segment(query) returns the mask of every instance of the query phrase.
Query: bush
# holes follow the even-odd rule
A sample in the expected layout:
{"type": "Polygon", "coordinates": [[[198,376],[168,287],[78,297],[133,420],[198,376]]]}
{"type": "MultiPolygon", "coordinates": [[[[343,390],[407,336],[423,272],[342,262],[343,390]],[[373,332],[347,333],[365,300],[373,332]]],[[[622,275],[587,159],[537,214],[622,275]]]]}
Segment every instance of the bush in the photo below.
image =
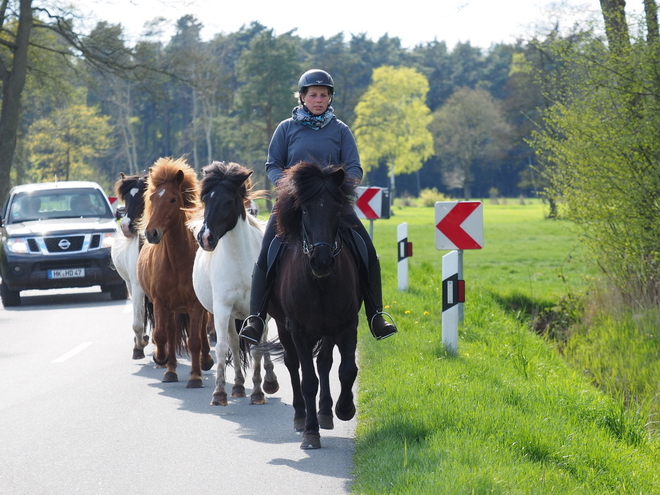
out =
{"type": "Polygon", "coordinates": [[[441,201],[448,201],[452,200],[442,193],[441,193],[435,188],[429,188],[423,189],[420,193],[418,204],[420,206],[429,207],[434,206],[436,202],[441,201]]]}

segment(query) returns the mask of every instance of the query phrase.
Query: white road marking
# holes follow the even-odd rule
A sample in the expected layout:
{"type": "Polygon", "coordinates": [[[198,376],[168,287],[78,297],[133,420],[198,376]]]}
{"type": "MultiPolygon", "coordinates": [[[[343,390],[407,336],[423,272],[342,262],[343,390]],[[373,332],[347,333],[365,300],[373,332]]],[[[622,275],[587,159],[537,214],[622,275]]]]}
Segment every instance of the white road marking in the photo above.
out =
{"type": "Polygon", "coordinates": [[[93,343],[91,342],[84,342],[65,354],[53,361],[51,362],[55,363],[59,363],[63,362],[67,360],[73,356],[79,353],[93,343]]]}

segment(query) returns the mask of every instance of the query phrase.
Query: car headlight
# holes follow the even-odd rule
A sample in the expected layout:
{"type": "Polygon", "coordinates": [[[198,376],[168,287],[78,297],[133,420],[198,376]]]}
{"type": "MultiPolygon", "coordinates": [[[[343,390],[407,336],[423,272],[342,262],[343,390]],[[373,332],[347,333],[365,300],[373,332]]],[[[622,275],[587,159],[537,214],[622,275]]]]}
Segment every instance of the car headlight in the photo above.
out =
{"type": "Polygon", "coordinates": [[[23,238],[8,238],[6,242],[7,245],[7,249],[11,252],[18,254],[25,254],[29,252],[29,248],[28,246],[27,239],[23,238]]]}
{"type": "Polygon", "coordinates": [[[114,242],[115,233],[111,232],[107,232],[109,233],[104,233],[102,236],[101,247],[106,248],[112,248],[112,246],[114,242]]]}

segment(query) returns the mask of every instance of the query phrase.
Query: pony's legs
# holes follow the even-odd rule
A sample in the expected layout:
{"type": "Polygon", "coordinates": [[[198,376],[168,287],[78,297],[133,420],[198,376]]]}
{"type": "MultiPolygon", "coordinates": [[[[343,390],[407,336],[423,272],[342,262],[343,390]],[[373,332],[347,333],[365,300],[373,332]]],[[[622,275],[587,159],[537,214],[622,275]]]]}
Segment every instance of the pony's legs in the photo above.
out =
{"type": "Polygon", "coordinates": [[[245,378],[243,361],[244,359],[244,352],[241,348],[238,332],[236,320],[229,315],[228,328],[229,347],[232,354],[232,362],[234,369],[235,377],[232,389],[232,397],[246,397],[245,386],[245,378]]]}
{"type": "Polygon", "coordinates": [[[133,288],[130,292],[133,306],[133,322],[132,327],[135,335],[134,340],[133,359],[141,359],[145,357],[144,350],[149,341],[148,335],[146,334],[144,321],[145,313],[145,306],[146,302],[144,293],[137,283],[135,281],[133,288]]]}
{"type": "Polygon", "coordinates": [[[357,330],[356,330],[344,339],[338,345],[341,357],[341,362],[339,368],[339,378],[341,386],[341,391],[335,407],[335,413],[340,420],[347,421],[353,418],[356,411],[352,389],[357,376],[358,370],[356,362],[357,330]]]}
{"type": "Polygon", "coordinates": [[[201,341],[201,366],[202,370],[207,371],[211,370],[215,364],[211,356],[210,351],[210,345],[208,332],[209,322],[212,316],[208,311],[204,310],[202,328],[200,333],[201,341]]]}
{"type": "Polygon", "coordinates": [[[302,374],[302,393],[304,400],[306,410],[305,421],[305,425],[302,437],[301,449],[316,449],[321,447],[319,431],[319,425],[317,416],[316,399],[319,386],[319,380],[317,376],[314,364],[313,351],[307,344],[294,336],[294,341],[300,362],[302,374]]]}
{"type": "Polygon", "coordinates": [[[331,394],[329,377],[333,362],[333,352],[334,346],[330,339],[326,337],[323,341],[323,345],[317,358],[317,367],[320,384],[319,399],[319,406],[318,419],[320,428],[327,429],[333,429],[334,425],[332,409],[333,401],[331,394]]]}
{"type": "Polygon", "coordinates": [[[305,402],[302,394],[299,367],[300,365],[296,349],[290,334],[286,329],[283,323],[277,322],[279,339],[284,349],[284,362],[289,372],[292,387],[294,414],[294,430],[299,432],[304,430],[306,413],[305,402]]]}
{"type": "Polygon", "coordinates": [[[178,378],[176,371],[177,362],[176,357],[176,333],[175,316],[160,304],[154,300],[154,328],[153,337],[156,348],[153,355],[153,359],[158,365],[167,367],[162,382],[177,382],[178,378]]]}
{"type": "MultiPolygon", "coordinates": [[[[253,360],[253,374],[252,378],[253,386],[253,390],[251,397],[250,404],[262,405],[266,403],[265,393],[272,394],[276,393],[279,389],[279,384],[276,377],[272,360],[269,352],[264,351],[257,346],[253,346],[251,349],[253,360]],[[262,386],[262,362],[265,373],[265,379],[262,386]]],[[[263,341],[267,341],[268,331],[268,324],[264,329],[263,341]]]]}
{"type": "Polygon", "coordinates": [[[201,364],[201,354],[203,337],[207,339],[206,332],[206,310],[202,307],[200,303],[197,303],[189,314],[188,346],[191,362],[191,370],[187,385],[187,388],[203,388],[201,364]]]}
{"type": "MultiPolygon", "coordinates": [[[[236,333],[234,327],[234,322],[229,311],[215,309],[214,318],[217,336],[215,349],[217,365],[215,387],[212,397],[211,405],[218,406],[225,406],[229,403],[227,402],[226,383],[226,375],[227,357],[230,347],[232,347],[232,353],[235,364],[239,353],[234,353],[234,348],[239,346],[232,346],[231,340],[232,334],[236,333]]],[[[239,364],[236,370],[236,376],[234,390],[239,396],[245,397],[244,386],[244,379],[240,365],[240,357],[238,360],[239,364]],[[240,396],[240,388],[243,388],[243,392],[240,396]]]]}

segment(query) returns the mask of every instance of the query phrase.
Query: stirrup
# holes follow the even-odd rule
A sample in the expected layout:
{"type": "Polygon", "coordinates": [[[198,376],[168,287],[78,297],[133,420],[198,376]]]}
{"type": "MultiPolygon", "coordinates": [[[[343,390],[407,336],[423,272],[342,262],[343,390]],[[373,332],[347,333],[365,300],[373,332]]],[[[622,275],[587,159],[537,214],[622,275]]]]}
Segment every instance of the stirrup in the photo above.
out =
{"type": "Polygon", "coordinates": [[[391,336],[397,333],[398,331],[394,322],[393,318],[390,314],[383,311],[376,311],[369,321],[369,327],[371,332],[373,336],[377,340],[382,340],[391,336]],[[387,316],[391,323],[390,325],[394,330],[387,333],[383,335],[377,335],[373,329],[373,325],[374,319],[378,316],[387,316]]]}
{"type": "Polygon", "coordinates": [[[239,333],[239,337],[242,338],[252,344],[259,344],[263,335],[264,329],[266,324],[265,320],[258,315],[249,315],[243,322],[241,329],[239,333]],[[248,324],[251,319],[255,319],[259,320],[262,324],[260,335],[256,335],[257,331],[254,327],[248,324]]]}

